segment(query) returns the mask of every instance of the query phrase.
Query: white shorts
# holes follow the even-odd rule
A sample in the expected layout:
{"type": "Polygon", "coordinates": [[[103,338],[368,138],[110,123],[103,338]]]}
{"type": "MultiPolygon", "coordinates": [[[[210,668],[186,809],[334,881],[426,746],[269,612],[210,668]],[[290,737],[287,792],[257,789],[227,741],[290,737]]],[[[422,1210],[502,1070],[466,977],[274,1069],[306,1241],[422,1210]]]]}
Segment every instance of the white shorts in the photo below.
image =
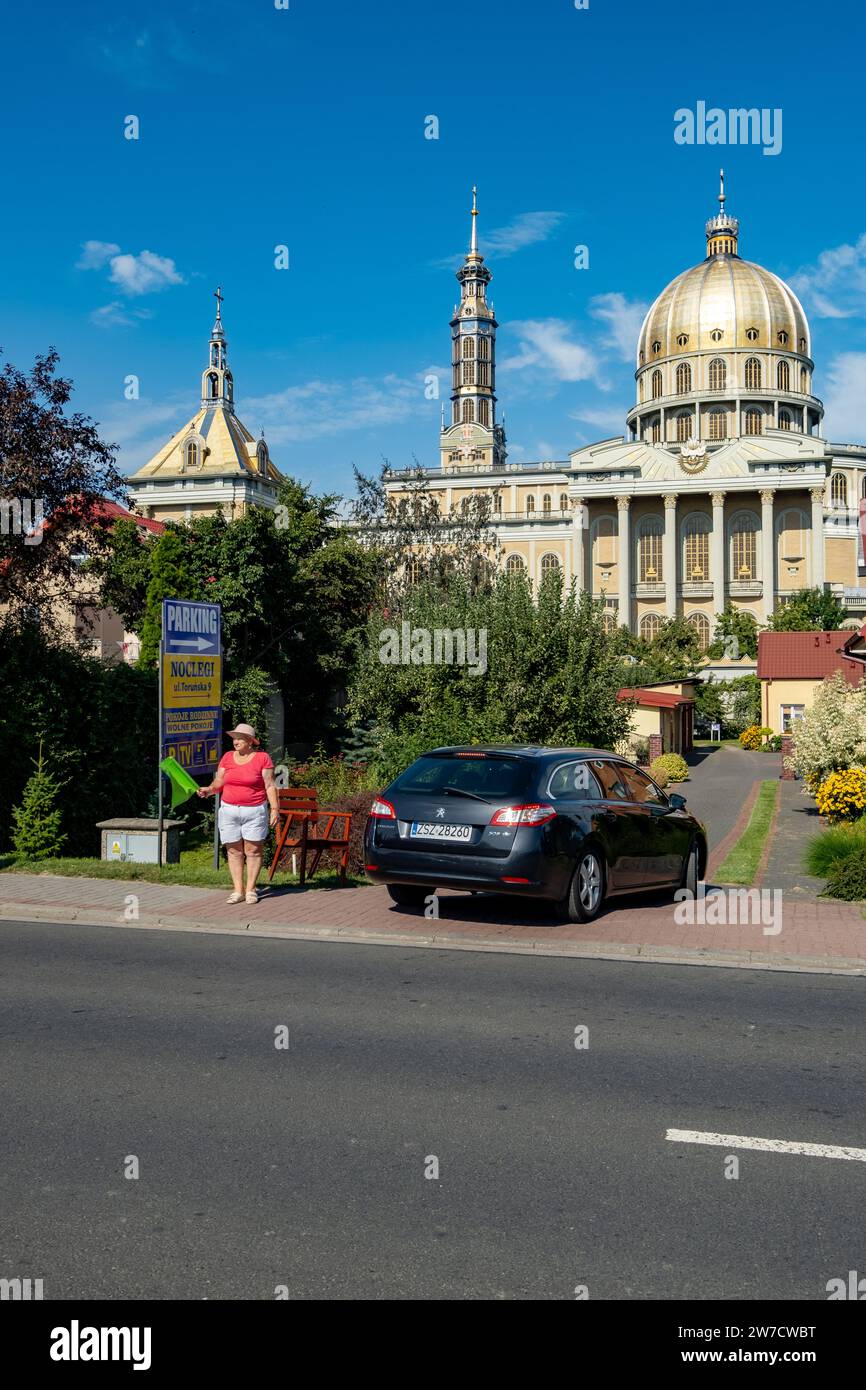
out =
{"type": "Polygon", "coordinates": [[[241,840],[254,841],[264,841],[268,836],[270,807],[267,802],[254,806],[238,806],[221,801],[218,814],[218,825],[221,844],[235,843],[241,840]]]}

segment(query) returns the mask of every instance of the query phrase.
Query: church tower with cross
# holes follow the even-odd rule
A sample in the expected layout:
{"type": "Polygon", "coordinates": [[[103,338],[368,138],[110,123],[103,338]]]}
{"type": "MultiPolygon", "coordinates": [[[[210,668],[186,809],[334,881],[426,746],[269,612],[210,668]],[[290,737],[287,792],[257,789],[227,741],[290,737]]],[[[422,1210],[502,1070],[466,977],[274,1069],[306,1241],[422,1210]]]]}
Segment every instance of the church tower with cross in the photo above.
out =
{"type": "Polygon", "coordinates": [[[444,470],[473,463],[497,467],[504,465],[506,457],[504,424],[497,422],[495,389],[497,324],[492,303],[488,303],[487,294],[492,275],[478,249],[478,220],[477,190],[473,188],[470,244],[463,263],[456,273],[462,295],[451,320],[451,358],[452,372],[450,420],[446,420],[444,405],[440,441],[441,463],[444,470]]]}
{"type": "Polygon", "coordinates": [[[128,479],[128,486],[137,514],[160,521],[190,521],[196,516],[222,511],[229,519],[242,515],[251,505],[273,509],[277,504],[277,489],[282,476],[270,458],[263,431],[258,441],[243,425],[235,413],[233,376],[228,364],[228,346],[221,313],[224,298],[220,286],[215,293],[217,308],[209,343],[207,362],[201,377],[201,397],[198,412],[138,471],[128,479]]]}

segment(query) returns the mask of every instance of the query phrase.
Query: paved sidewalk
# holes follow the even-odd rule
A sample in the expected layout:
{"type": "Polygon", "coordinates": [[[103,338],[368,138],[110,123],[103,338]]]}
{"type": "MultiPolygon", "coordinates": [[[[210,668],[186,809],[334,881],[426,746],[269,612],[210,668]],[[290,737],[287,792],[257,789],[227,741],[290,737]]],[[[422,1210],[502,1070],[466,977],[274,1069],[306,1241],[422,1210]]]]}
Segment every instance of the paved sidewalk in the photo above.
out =
{"type": "Polygon", "coordinates": [[[736,925],[681,925],[669,894],[616,899],[600,918],[587,926],[555,924],[544,906],[505,897],[443,893],[438,896],[439,919],[426,919],[422,912],[394,907],[383,888],[373,886],[342,889],[280,889],[264,894],[256,907],[226,904],[227,890],[205,890],[126,881],[0,873],[0,920],[27,920],[172,929],[458,949],[511,951],[554,955],[866,974],[866,921],[855,904],[784,899],[780,933],[767,935],[763,923],[736,925]]]}
{"type": "Polygon", "coordinates": [[[765,887],[780,888],[788,898],[815,901],[825,887],[825,880],[809,876],[802,867],[803,856],[809,840],[823,829],[824,825],[811,798],[805,795],[800,781],[781,781],[779,807],[774,834],[762,882],[765,887]]]}

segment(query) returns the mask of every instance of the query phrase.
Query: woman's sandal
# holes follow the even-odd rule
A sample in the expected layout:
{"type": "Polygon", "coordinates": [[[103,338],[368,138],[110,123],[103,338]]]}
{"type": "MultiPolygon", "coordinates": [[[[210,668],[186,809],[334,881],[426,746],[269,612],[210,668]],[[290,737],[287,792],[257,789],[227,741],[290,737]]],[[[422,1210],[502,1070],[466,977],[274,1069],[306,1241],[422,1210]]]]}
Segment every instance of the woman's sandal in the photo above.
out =
{"type": "Polygon", "coordinates": [[[244,900],[244,894],[234,891],[226,901],[229,904],[237,904],[244,900]]]}
{"type": "Polygon", "coordinates": [[[259,900],[257,890],[253,890],[245,894],[245,902],[248,904],[257,904],[259,900]]]}

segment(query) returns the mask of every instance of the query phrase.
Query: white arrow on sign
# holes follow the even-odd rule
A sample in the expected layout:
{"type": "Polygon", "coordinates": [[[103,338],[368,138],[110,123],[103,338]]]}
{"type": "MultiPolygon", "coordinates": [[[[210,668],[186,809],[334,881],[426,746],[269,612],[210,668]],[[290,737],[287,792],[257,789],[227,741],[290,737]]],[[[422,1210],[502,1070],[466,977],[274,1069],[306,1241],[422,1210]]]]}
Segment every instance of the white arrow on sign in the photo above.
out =
{"type": "Polygon", "coordinates": [[[182,646],[195,647],[200,651],[207,649],[214,648],[216,644],[213,640],[199,636],[195,639],[178,639],[173,637],[169,639],[172,647],[182,646]]]}

